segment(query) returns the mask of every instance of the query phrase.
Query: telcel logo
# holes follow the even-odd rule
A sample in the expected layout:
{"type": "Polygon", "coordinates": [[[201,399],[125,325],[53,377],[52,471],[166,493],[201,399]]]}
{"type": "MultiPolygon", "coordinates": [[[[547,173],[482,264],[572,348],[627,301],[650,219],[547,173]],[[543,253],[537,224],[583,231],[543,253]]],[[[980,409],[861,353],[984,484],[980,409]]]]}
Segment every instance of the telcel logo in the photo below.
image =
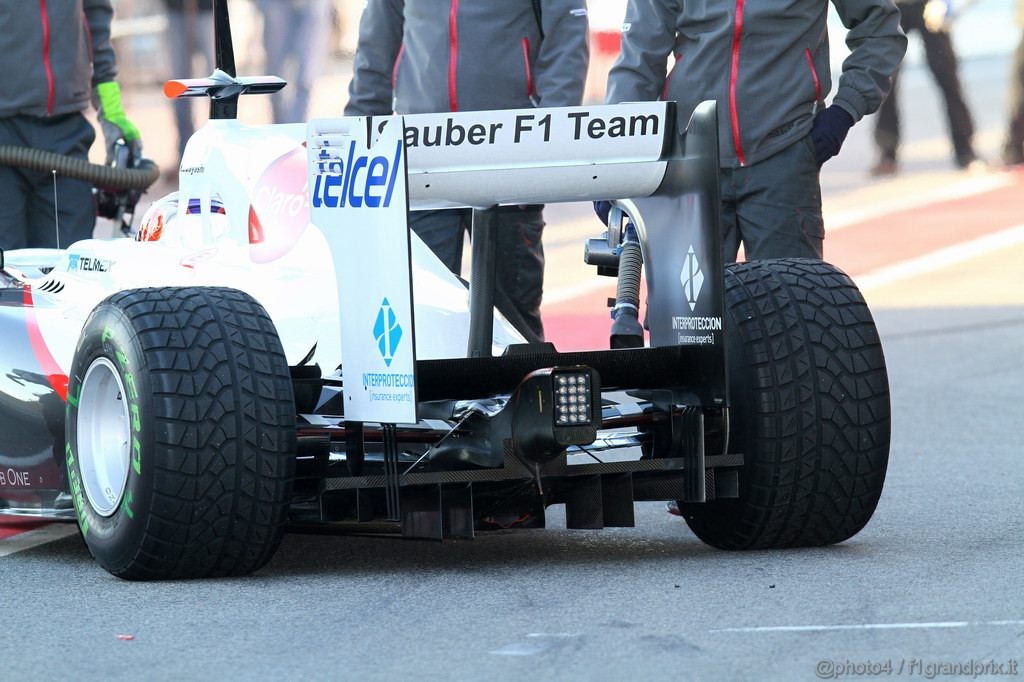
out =
{"type": "Polygon", "coordinates": [[[317,166],[318,170],[312,195],[313,206],[317,208],[324,206],[331,208],[350,206],[356,208],[381,208],[390,206],[391,200],[403,154],[403,142],[398,140],[393,160],[383,156],[355,156],[356,141],[349,144],[347,159],[343,164],[342,159],[334,157],[325,149],[321,149],[317,166]]]}

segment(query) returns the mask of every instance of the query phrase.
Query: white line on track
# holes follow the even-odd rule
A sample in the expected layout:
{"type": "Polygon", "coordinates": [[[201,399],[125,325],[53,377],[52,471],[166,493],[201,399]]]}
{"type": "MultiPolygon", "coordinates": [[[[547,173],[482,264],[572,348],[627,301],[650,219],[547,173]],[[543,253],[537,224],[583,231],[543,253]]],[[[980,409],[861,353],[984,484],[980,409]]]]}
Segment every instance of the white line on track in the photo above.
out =
{"type": "Polygon", "coordinates": [[[862,208],[852,209],[830,214],[825,206],[825,220],[826,234],[863,222],[890,214],[919,208],[933,204],[971,197],[997,190],[1015,184],[1011,174],[1001,173],[973,177],[951,184],[940,184],[927,191],[885,200],[871,202],[862,208]]]}
{"type": "Polygon", "coordinates": [[[543,653],[551,649],[560,647],[570,640],[580,636],[576,633],[527,633],[528,641],[511,643],[501,648],[488,652],[493,655],[508,656],[532,656],[543,653]]]}
{"type": "Polygon", "coordinates": [[[709,632],[720,633],[774,633],[797,632],[818,632],[864,630],[926,629],[954,629],[983,626],[1024,626],[1024,620],[998,620],[996,621],[981,621],[971,622],[965,621],[943,622],[858,624],[830,625],[780,626],[769,626],[713,629],[709,632]]]}
{"type": "Polygon", "coordinates": [[[988,254],[1024,242],[1024,225],[1019,225],[1001,231],[949,246],[915,258],[907,260],[860,275],[854,278],[858,288],[864,291],[877,288],[964,262],[975,257],[988,254]]]}
{"type": "MultiPolygon", "coordinates": [[[[829,214],[826,206],[826,233],[842,229],[896,212],[923,207],[931,204],[976,196],[1012,185],[1014,181],[1008,174],[991,174],[967,179],[951,185],[941,185],[931,190],[885,201],[874,202],[865,207],[829,214]]],[[[611,278],[596,277],[558,288],[544,294],[544,303],[550,305],[573,300],[599,290],[607,290],[610,296],[614,294],[615,281],[611,278]]],[[[900,268],[909,263],[926,260],[934,253],[868,274],[872,275],[900,268]]],[[[863,277],[856,277],[858,286],[865,288],[861,283],[863,277]]],[[[937,264],[932,269],[941,268],[944,264],[937,264]]],[[[973,254],[979,255],[985,251],[973,254]]],[[[960,260],[966,260],[970,255],[960,260]]]]}
{"type": "Polygon", "coordinates": [[[79,533],[77,524],[63,523],[55,523],[43,527],[27,531],[0,541],[0,557],[4,557],[79,533]]]}

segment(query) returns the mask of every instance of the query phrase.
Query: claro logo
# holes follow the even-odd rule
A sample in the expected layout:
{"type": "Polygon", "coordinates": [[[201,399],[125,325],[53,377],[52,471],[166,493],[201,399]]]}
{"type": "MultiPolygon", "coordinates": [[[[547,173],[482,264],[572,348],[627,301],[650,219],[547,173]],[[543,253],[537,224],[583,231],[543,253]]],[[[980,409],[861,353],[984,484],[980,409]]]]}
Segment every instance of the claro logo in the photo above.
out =
{"type": "Polygon", "coordinates": [[[249,231],[250,253],[254,262],[264,263],[276,260],[291,250],[310,222],[308,194],[306,150],[304,146],[297,146],[268,165],[254,184],[249,214],[249,231]]]}
{"type": "Polygon", "coordinates": [[[320,150],[316,177],[311,198],[314,208],[325,207],[329,208],[352,207],[385,208],[390,206],[403,154],[403,143],[398,141],[393,158],[382,156],[355,156],[356,142],[350,143],[346,160],[334,156],[326,149],[320,150]]]}

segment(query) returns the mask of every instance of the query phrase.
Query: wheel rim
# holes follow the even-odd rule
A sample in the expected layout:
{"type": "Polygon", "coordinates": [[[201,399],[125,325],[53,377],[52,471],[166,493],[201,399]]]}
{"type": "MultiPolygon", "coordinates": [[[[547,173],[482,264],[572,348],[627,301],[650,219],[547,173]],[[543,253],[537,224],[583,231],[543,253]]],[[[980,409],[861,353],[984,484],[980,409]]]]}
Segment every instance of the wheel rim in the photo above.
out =
{"type": "Polygon", "coordinates": [[[130,463],[130,416],[123,383],[114,365],[106,357],[99,357],[91,364],[82,383],[77,423],[79,461],[85,493],[92,508],[102,516],[110,516],[118,509],[126,488],[130,463]]]}

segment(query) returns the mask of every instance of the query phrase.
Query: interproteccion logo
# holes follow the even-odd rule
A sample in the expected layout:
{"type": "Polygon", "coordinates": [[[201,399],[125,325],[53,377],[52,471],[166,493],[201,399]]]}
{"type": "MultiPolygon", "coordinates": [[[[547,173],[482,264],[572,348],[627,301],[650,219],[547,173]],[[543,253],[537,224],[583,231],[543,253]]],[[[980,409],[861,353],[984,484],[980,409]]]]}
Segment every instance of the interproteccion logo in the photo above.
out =
{"type": "Polygon", "coordinates": [[[680,278],[686,298],[692,311],[695,309],[695,305],[701,291],[704,280],[704,276],[696,257],[693,246],[691,245],[687,254],[681,271],[680,278]]]}
{"type": "Polygon", "coordinates": [[[377,316],[373,331],[379,350],[385,362],[386,366],[390,367],[395,352],[402,337],[402,329],[392,308],[387,298],[384,298],[377,316]]]}

